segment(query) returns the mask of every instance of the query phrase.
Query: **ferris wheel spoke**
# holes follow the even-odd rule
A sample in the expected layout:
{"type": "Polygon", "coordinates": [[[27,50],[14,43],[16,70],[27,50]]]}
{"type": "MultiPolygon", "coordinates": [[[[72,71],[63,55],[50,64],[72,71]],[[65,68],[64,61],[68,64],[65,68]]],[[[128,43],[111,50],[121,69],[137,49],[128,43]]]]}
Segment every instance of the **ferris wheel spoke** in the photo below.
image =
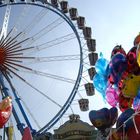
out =
{"type": "Polygon", "coordinates": [[[31,38],[27,38],[15,44],[9,45],[8,44],[7,48],[5,47],[7,50],[12,49],[13,49],[24,42],[25,42],[31,38]]]}
{"type": "Polygon", "coordinates": [[[9,41],[13,38],[9,37],[8,39],[9,40],[1,43],[1,47],[4,48],[5,46],[10,44],[11,42],[9,41]]]}
{"type": "Polygon", "coordinates": [[[6,60],[14,61],[16,62],[20,61],[18,62],[23,62],[25,64],[41,63],[44,62],[50,62],[55,61],[53,62],[62,61],[67,61],[78,60],[80,59],[80,55],[79,54],[73,55],[56,56],[44,57],[28,57],[20,56],[18,55],[23,55],[23,53],[9,53],[7,57],[6,56],[6,60]],[[24,62],[23,60],[28,60],[28,62],[24,62]],[[29,61],[30,60],[32,61],[29,61]]]}
{"type": "MultiPolygon", "coordinates": [[[[0,35],[2,31],[2,27],[0,27],[0,35]]],[[[1,26],[1,25],[0,24],[0,26],[1,26]]],[[[1,40],[1,39],[0,38],[0,40],[1,40]]]]}
{"type": "MultiPolygon", "coordinates": [[[[33,112],[32,114],[29,108],[22,98],[20,97],[22,96],[19,96],[24,106],[30,115],[32,119],[38,128],[41,129],[41,127],[38,122],[34,115],[33,116],[33,112]]],[[[18,93],[18,95],[19,95],[19,94],[18,93]]]]}
{"type": "Polygon", "coordinates": [[[23,48],[25,49],[18,49],[22,47],[20,46],[18,47],[14,48],[13,48],[9,50],[8,50],[7,54],[10,53],[8,54],[18,53],[16,52],[21,52],[33,49],[33,47],[23,48]]]}
{"type": "Polygon", "coordinates": [[[63,43],[66,42],[70,41],[71,40],[76,38],[74,33],[70,33],[72,34],[68,34],[64,36],[62,36],[60,37],[47,42],[41,44],[36,46],[33,46],[33,48],[35,51],[32,51],[32,53],[36,51],[41,51],[45,49],[51,48],[54,47],[58,47],[58,45],[63,43]]]}
{"type": "MultiPolygon", "coordinates": [[[[27,57],[21,56],[22,57],[19,56],[15,57],[11,57],[14,55],[9,56],[11,55],[9,55],[6,57],[14,60],[15,59],[35,59],[35,57],[27,57]]],[[[20,53],[18,54],[13,54],[16,55],[20,55],[24,53],[20,53]]]]}
{"type": "Polygon", "coordinates": [[[26,84],[30,87],[36,91],[38,92],[36,93],[39,93],[53,103],[59,107],[62,108],[62,106],[51,98],[40,90],[31,84],[26,80],[22,77],[13,71],[11,69],[7,68],[9,72],[13,73],[13,74],[26,84]]]}
{"type": "Polygon", "coordinates": [[[13,41],[17,41],[15,39],[19,38],[17,37],[20,36],[22,32],[18,33],[14,38],[10,37],[9,36],[12,30],[11,30],[6,37],[4,42],[6,43],[2,44],[4,46],[2,47],[7,46],[11,43],[13,44],[13,41]],[[8,37],[9,37],[9,38],[8,39],[8,37]]]}
{"type": "Polygon", "coordinates": [[[75,80],[60,76],[56,75],[43,72],[35,70],[33,70],[33,69],[20,64],[15,62],[11,62],[15,60],[11,58],[11,59],[10,58],[11,57],[6,57],[8,58],[10,59],[10,60],[11,61],[5,60],[5,61],[3,65],[4,66],[7,68],[8,67],[9,67],[18,71],[23,71],[20,69],[28,70],[23,72],[28,72],[34,74],[36,74],[42,76],[48,77],[53,79],[62,81],[74,84],[75,82],[75,80]]]}
{"type": "Polygon", "coordinates": [[[14,50],[19,48],[22,46],[18,46],[21,44],[27,41],[28,40],[30,39],[28,38],[27,38],[19,42],[16,41],[18,40],[14,40],[23,32],[20,33],[13,38],[9,37],[9,38],[7,41],[3,41],[6,43],[0,42],[1,48],[4,48],[6,51],[7,52],[10,50],[14,50]]]}
{"type": "Polygon", "coordinates": [[[16,56],[22,56],[24,54],[22,53],[7,53],[6,60],[8,58],[12,58],[14,60],[15,57],[16,59],[16,56]]]}
{"type": "Polygon", "coordinates": [[[2,65],[3,67],[7,69],[8,67],[11,71],[11,68],[17,71],[19,71],[19,69],[9,64],[6,63],[2,65]]]}
{"type": "Polygon", "coordinates": [[[10,66],[14,66],[20,68],[28,70],[33,70],[30,68],[25,66],[15,63],[7,61],[6,60],[4,64],[9,64],[10,66]]]}
{"type": "Polygon", "coordinates": [[[20,52],[26,52],[30,50],[34,50],[35,48],[33,46],[24,48],[20,45],[21,46],[16,46],[5,50],[10,54],[20,52]]]}
{"type": "MultiPolygon", "coordinates": [[[[16,44],[17,43],[16,39],[15,41],[11,42],[10,41],[6,43],[1,47],[4,48],[7,50],[9,50],[7,49],[11,47],[11,46],[16,44]]],[[[14,49],[14,47],[11,48],[14,49]]]]}
{"type": "MultiPolygon", "coordinates": [[[[12,52],[25,51],[31,50],[33,52],[29,52],[29,53],[33,53],[37,51],[37,52],[40,51],[44,50],[45,49],[51,48],[57,46],[58,48],[58,45],[63,43],[66,42],[71,41],[69,40],[75,39],[75,37],[74,33],[69,33],[71,34],[68,34],[64,36],[62,36],[58,38],[52,40],[48,42],[35,46],[27,47],[23,49],[17,50],[19,48],[14,48],[12,47],[9,51],[9,52],[12,51],[12,52]],[[14,50],[16,51],[13,51],[14,50]]],[[[19,49],[21,47],[20,45],[19,49]]],[[[9,46],[11,46],[10,44],[9,46]]],[[[28,54],[28,52],[26,53],[28,54]]]]}
{"type": "MultiPolygon", "coordinates": [[[[43,17],[47,14],[48,10],[44,9],[40,11],[28,25],[26,25],[26,26],[23,30],[21,36],[20,34],[20,38],[22,38],[22,39],[26,37],[31,30],[33,30],[34,27],[41,21],[43,17]]],[[[28,13],[27,11],[25,15],[25,10],[26,10],[24,7],[23,12],[21,15],[22,16],[18,16],[20,17],[19,19],[19,23],[18,21],[16,25],[16,22],[13,28],[15,30],[11,30],[17,32],[17,27],[15,26],[19,26],[20,20],[22,21],[22,18],[21,17],[25,17],[27,13],[28,15],[28,13]]]]}
{"type": "Polygon", "coordinates": [[[57,56],[43,57],[32,57],[32,59],[30,59],[31,61],[23,63],[26,64],[33,64],[45,62],[50,62],[65,61],[70,61],[79,60],[80,59],[80,55],[76,54],[77,55],[71,55],[57,56]]]}
{"type": "Polygon", "coordinates": [[[3,35],[0,41],[1,45],[3,45],[3,44],[7,39],[11,33],[13,29],[11,29],[8,33],[6,37],[5,36],[5,39],[3,35]]]}
{"type": "Polygon", "coordinates": [[[7,58],[6,61],[11,62],[9,61],[20,63],[24,62],[20,60],[15,60],[7,58]]]}
{"type": "MultiPolygon", "coordinates": [[[[17,16],[17,20],[15,20],[16,22],[14,24],[13,28],[14,30],[12,30],[12,34],[13,34],[17,32],[18,26],[20,26],[20,23],[22,25],[22,22],[23,22],[22,20],[27,16],[31,7],[31,5],[27,5],[22,8],[22,11],[19,13],[19,15],[17,16]],[[13,32],[14,31],[14,32],[13,32]]],[[[20,28],[20,27],[19,27],[20,28]]]]}
{"type": "MultiPolygon", "coordinates": [[[[26,44],[26,46],[29,46],[34,43],[39,39],[43,37],[45,36],[43,35],[45,35],[57,27],[64,22],[64,19],[60,18],[56,19],[56,20],[52,22],[48,25],[44,27],[39,31],[32,36],[33,37],[27,38],[29,42],[29,43],[26,44]]],[[[21,36],[23,40],[24,37],[22,36],[28,33],[24,32],[24,30],[18,34],[20,34],[20,38],[21,36]]]]}
{"type": "Polygon", "coordinates": [[[23,31],[25,34],[28,33],[32,30],[33,30],[33,29],[42,19],[48,12],[48,10],[44,9],[40,11],[33,19],[30,23],[30,24],[27,25],[23,31]]]}
{"type": "Polygon", "coordinates": [[[0,42],[4,42],[2,41],[5,40],[4,36],[2,36],[0,40],[0,42]]]}
{"type": "MultiPolygon", "coordinates": [[[[40,129],[41,127],[33,114],[33,112],[32,114],[29,108],[23,99],[19,94],[15,87],[14,87],[9,77],[8,79],[7,77],[7,81],[9,79],[10,81],[9,81],[12,85],[15,90],[16,93],[20,99],[22,103],[30,115],[32,119],[38,128],[40,129]]],[[[8,75],[7,74],[7,76],[8,76],[8,75]]]]}
{"type": "MultiPolygon", "coordinates": [[[[2,74],[5,78],[6,80],[8,75],[10,78],[13,78],[10,73],[10,71],[14,71],[10,69],[12,68],[7,67],[6,65],[2,65],[0,68],[0,70],[2,74]]],[[[17,70],[14,68],[13,68],[13,69],[17,70]]],[[[8,80],[7,79],[7,81],[8,81],[8,80]]]]}
{"type": "Polygon", "coordinates": [[[75,83],[75,80],[68,78],[60,76],[57,75],[44,72],[35,70],[31,69],[33,70],[25,71],[20,69],[19,71],[22,72],[30,73],[40,76],[44,76],[48,78],[50,78],[61,81],[73,84],[75,83]]]}
{"type": "MultiPolygon", "coordinates": [[[[18,46],[16,46],[12,48],[8,49],[6,49],[6,51],[9,57],[10,54],[19,54],[17,52],[13,52],[20,49],[21,50],[22,46],[20,45],[18,46]]],[[[23,54],[23,52],[20,52],[20,51],[18,52],[23,54]]]]}
{"type": "Polygon", "coordinates": [[[8,82],[12,90],[13,88],[15,92],[22,102],[24,106],[32,118],[32,119],[38,128],[40,129],[41,127],[37,121],[34,116],[31,112],[29,108],[22,98],[18,93],[18,92],[14,86],[13,85],[8,74],[3,72],[2,70],[2,73],[5,78],[8,82]]]}
{"type": "Polygon", "coordinates": [[[53,30],[64,22],[64,19],[60,18],[57,19],[48,25],[43,28],[38,32],[31,37],[30,38],[30,43],[27,44],[27,46],[28,46],[34,43],[39,39],[41,38],[48,33],[53,30]]]}

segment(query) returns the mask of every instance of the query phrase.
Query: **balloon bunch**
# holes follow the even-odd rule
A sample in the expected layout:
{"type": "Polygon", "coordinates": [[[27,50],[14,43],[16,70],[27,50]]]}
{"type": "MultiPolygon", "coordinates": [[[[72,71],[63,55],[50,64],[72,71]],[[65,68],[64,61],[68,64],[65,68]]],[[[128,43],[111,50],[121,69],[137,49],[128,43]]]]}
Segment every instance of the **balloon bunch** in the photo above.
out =
{"type": "Polygon", "coordinates": [[[140,34],[135,38],[134,43],[134,47],[131,48],[127,54],[120,44],[114,47],[111,53],[111,57],[110,61],[106,60],[103,56],[104,55],[100,54],[100,58],[96,61],[95,67],[96,73],[94,77],[93,78],[93,84],[95,88],[102,96],[112,107],[110,110],[106,108],[103,108],[99,110],[95,111],[96,110],[90,111],[89,116],[90,120],[95,127],[99,130],[103,132],[104,132],[106,128],[110,127],[117,122],[116,125],[116,133],[112,134],[112,139],[111,137],[108,139],[119,140],[125,133],[125,137],[127,137],[127,140],[140,140],[140,124],[139,126],[140,120],[140,34]],[[120,116],[118,118],[117,110],[116,106],[117,107],[119,107],[122,112],[120,116]]]}
{"type": "Polygon", "coordinates": [[[111,54],[111,59],[109,63],[105,58],[104,59],[102,54],[101,53],[100,58],[96,61],[95,67],[96,73],[94,77],[93,78],[93,84],[95,88],[109,104],[113,107],[119,106],[119,107],[122,112],[131,107],[134,106],[134,110],[140,108],[140,49],[139,45],[135,43],[135,46],[131,48],[127,55],[125,51],[120,44],[114,47],[111,54]]]}

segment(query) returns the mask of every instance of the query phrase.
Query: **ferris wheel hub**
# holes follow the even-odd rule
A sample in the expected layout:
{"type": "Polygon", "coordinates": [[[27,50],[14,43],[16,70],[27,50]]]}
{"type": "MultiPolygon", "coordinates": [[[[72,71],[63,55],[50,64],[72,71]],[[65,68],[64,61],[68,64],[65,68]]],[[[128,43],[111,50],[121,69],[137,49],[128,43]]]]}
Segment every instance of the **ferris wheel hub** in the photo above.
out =
{"type": "Polygon", "coordinates": [[[6,59],[6,52],[5,48],[0,48],[0,64],[4,64],[4,63],[6,59]]]}

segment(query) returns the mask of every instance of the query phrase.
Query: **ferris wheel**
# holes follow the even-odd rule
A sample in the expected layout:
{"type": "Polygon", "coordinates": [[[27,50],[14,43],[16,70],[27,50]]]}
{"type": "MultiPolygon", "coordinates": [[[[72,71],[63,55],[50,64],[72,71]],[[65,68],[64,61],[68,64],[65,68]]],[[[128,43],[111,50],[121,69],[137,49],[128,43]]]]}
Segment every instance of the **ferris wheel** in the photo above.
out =
{"type": "MultiPolygon", "coordinates": [[[[93,95],[94,91],[93,85],[91,81],[95,73],[94,65],[98,57],[95,46],[96,44],[95,39],[92,39],[91,27],[85,26],[85,18],[78,15],[77,8],[70,8],[67,1],[63,1],[51,0],[52,1],[43,0],[33,1],[35,0],[23,1],[6,0],[0,2],[0,23],[1,27],[0,38],[0,80],[2,97],[11,96],[13,101],[13,117],[22,135],[25,127],[29,127],[33,135],[38,135],[46,132],[57,123],[70,106],[76,94],[80,94],[81,88],[86,92],[88,96],[93,95]],[[89,78],[87,81],[86,77],[88,73],[89,78]]],[[[88,110],[88,99],[82,98],[82,95],[79,103],[81,111],[85,111],[88,110]]]]}

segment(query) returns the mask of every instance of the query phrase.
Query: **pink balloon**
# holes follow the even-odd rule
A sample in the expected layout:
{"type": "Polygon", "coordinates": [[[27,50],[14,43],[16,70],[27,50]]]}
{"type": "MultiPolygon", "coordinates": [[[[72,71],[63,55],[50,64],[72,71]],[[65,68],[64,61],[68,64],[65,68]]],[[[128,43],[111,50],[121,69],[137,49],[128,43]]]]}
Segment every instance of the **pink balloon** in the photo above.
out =
{"type": "Polygon", "coordinates": [[[116,107],[119,99],[118,93],[117,89],[115,89],[111,86],[109,85],[107,89],[106,90],[106,99],[109,104],[113,107],[116,107]]]}

